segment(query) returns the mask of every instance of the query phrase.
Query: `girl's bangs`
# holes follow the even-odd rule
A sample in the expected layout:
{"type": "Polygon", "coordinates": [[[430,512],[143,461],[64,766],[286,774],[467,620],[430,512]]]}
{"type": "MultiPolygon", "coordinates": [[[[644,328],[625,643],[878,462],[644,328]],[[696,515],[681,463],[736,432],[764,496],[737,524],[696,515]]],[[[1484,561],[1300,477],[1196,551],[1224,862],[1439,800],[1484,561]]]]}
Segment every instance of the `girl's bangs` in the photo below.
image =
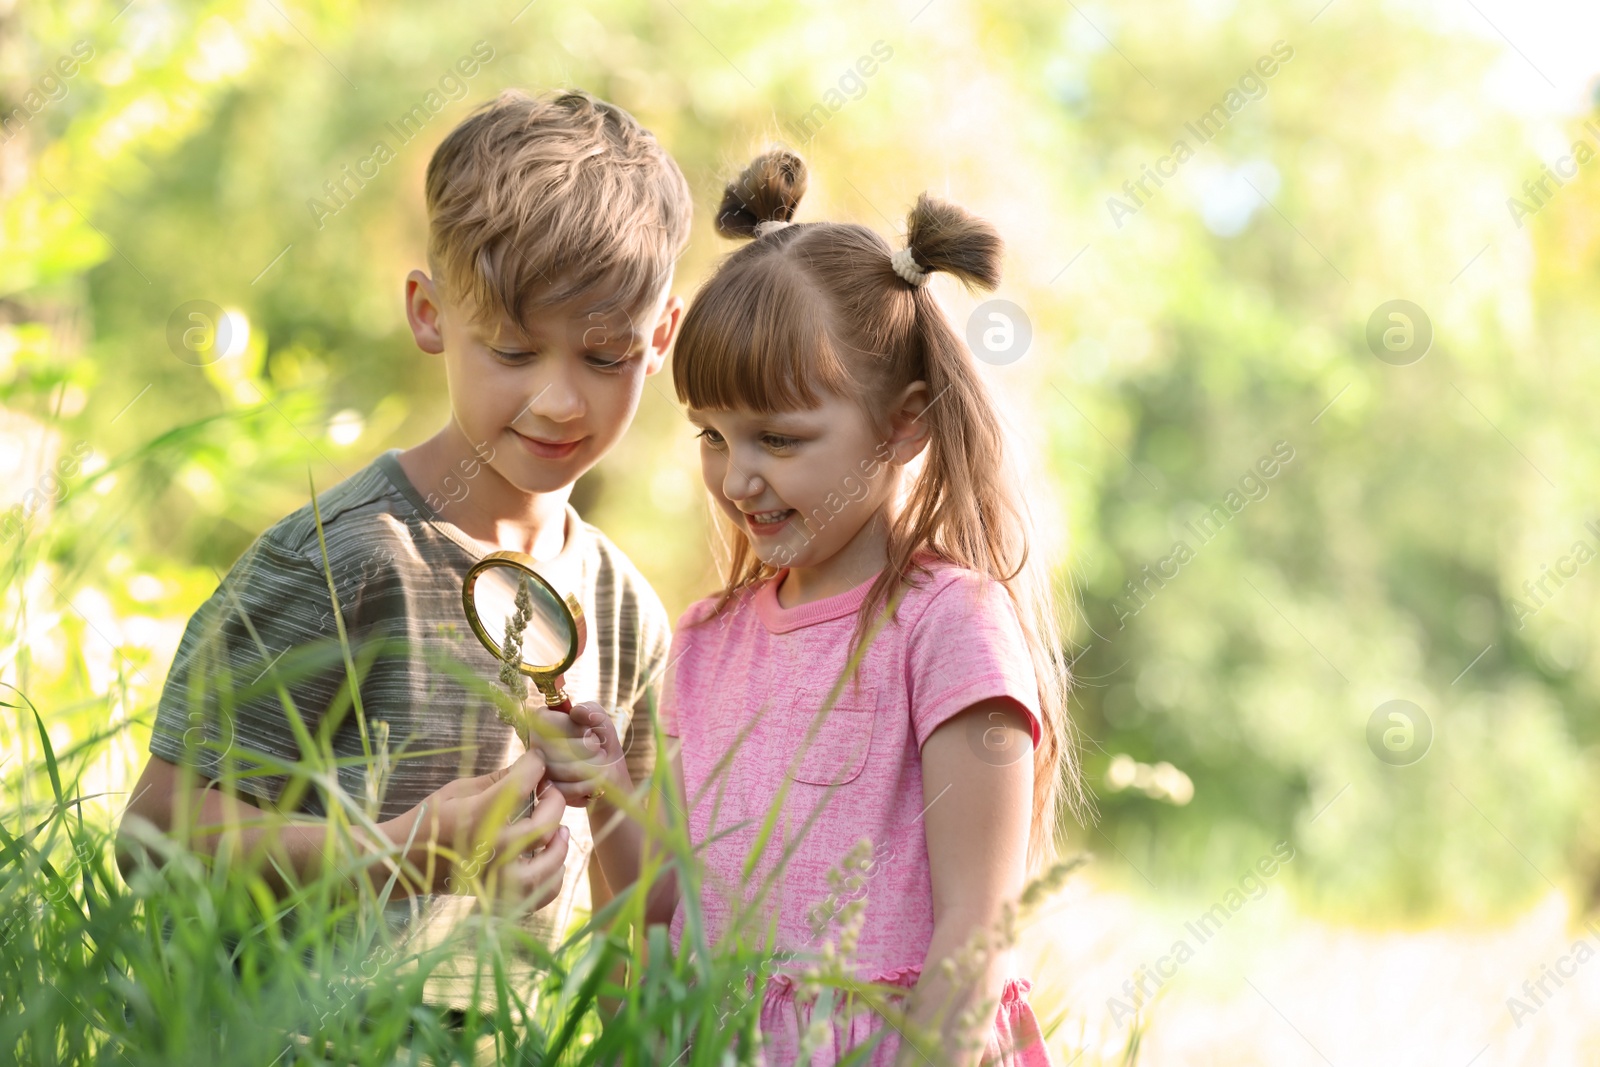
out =
{"type": "Polygon", "coordinates": [[[687,314],[673,353],[673,381],[679,401],[691,407],[710,410],[740,408],[765,414],[813,408],[821,404],[821,390],[849,397],[854,390],[826,327],[827,308],[799,274],[774,255],[752,264],[740,264],[736,255],[700,290],[687,314]]]}

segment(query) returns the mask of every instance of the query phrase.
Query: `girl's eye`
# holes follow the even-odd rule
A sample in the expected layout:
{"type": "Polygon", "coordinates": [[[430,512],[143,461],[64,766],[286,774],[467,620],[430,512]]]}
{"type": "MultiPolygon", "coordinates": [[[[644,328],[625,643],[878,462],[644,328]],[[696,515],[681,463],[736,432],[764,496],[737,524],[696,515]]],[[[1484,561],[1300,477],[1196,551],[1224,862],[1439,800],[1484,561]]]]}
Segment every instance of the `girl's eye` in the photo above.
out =
{"type": "Polygon", "coordinates": [[[770,448],[777,450],[783,450],[794,446],[799,443],[798,439],[775,434],[765,434],[762,441],[770,448]]]}
{"type": "Polygon", "coordinates": [[[723,439],[717,431],[708,427],[700,430],[695,436],[703,441],[707,444],[713,447],[718,447],[723,443],[723,439]]]}

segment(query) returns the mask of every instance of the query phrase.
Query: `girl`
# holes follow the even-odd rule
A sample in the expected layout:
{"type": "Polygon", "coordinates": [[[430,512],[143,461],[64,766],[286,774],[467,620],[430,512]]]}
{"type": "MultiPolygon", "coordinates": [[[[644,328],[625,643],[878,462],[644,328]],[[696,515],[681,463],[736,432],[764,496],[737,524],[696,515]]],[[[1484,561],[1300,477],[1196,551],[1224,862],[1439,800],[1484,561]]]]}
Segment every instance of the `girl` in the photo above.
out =
{"type": "MultiPolygon", "coordinates": [[[[801,158],[780,150],[760,156],[728,190],[716,221],[722,234],[755,238],[723,263],[695,298],[674,352],[674,385],[699,433],[704,483],[732,530],[725,588],[690,607],[678,624],[659,711],[665,736],[682,739],[673,765],[692,839],[706,868],[700,903],[711,944],[736,924],[776,930],[780,958],[816,957],[829,924],[844,926],[852,977],[906,989],[906,1022],[939,1036],[920,1056],[896,1027],[881,1035],[872,1064],[919,1064],[955,1049],[961,1063],[1048,1064],[1050,1060],[1009,951],[969,959],[968,940],[1000,926],[1030,877],[1054,862],[1059,808],[1082,804],[1082,788],[1064,704],[1066,672],[1042,566],[1028,551],[1023,500],[1008,478],[998,418],[967,349],[924,284],[937,271],[989,290],[998,283],[1002,243],[990,225],[924,194],[908,216],[908,246],[896,252],[865,226],[826,222],[790,224],[807,182],[801,158]]],[[[794,971],[780,967],[767,981],[760,1018],[767,1064],[792,1064],[802,1043],[822,1040],[813,1062],[833,1062],[875,1036],[888,1020],[874,1014],[813,1018],[794,971]]],[[[546,720],[563,738],[543,745],[550,776],[575,805],[609,789],[632,789],[610,719],[595,705],[546,720]],[[589,728],[588,750],[567,743],[589,728]]],[[[590,808],[603,875],[615,893],[639,877],[645,832],[599,800],[590,808]]],[[[682,941],[685,911],[673,875],[652,886],[646,920],[670,923],[674,948],[682,941]]]]}

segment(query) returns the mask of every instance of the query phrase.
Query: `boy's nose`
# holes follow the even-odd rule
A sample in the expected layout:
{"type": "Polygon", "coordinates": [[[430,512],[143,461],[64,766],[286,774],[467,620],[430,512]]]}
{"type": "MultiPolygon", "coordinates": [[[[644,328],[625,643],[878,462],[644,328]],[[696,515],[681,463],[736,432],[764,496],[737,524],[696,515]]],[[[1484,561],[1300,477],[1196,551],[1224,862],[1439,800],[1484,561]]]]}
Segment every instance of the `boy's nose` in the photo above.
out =
{"type": "Polygon", "coordinates": [[[584,414],[585,406],[582,392],[563,369],[555,368],[539,382],[526,410],[539,417],[558,423],[570,422],[584,414]]]}

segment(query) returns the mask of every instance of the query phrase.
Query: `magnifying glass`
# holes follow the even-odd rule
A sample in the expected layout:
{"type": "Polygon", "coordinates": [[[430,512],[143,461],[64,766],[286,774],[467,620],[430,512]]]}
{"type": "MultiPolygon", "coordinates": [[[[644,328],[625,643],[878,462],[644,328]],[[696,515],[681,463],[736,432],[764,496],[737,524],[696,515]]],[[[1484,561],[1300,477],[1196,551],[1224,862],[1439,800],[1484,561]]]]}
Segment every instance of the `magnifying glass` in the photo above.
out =
{"type": "Polygon", "coordinates": [[[466,574],[463,587],[463,606],[470,626],[482,644],[500,661],[535,682],[549,708],[570,712],[571,702],[561,685],[564,672],[571,667],[586,645],[586,624],[579,600],[570,594],[564,597],[537,571],[531,555],[503,549],[486,555],[472,566],[466,574]]]}
{"type": "MultiPolygon", "coordinates": [[[[523,553],[502,549],[484,556],[468,570],[463,583],[463,606],[467,620],[478,639],[502,665],[502,680],[531,679],[543,696],[547,708],[570,713],[572,704],[562,685],[563,676],[586,647],[586,622],[580,603],[573,595],[562,596],[535,568],[534,558],[523,553]]],[[[522,705],[526,692],[525,684],[513,687],[511,699],[501,705],[501,717],[515,728],[526,749],[531,747],[531,733],[522,705]]],[[[522,818],[549,781],[543,778],[523,811],[512,818],[522,818]]]]}

